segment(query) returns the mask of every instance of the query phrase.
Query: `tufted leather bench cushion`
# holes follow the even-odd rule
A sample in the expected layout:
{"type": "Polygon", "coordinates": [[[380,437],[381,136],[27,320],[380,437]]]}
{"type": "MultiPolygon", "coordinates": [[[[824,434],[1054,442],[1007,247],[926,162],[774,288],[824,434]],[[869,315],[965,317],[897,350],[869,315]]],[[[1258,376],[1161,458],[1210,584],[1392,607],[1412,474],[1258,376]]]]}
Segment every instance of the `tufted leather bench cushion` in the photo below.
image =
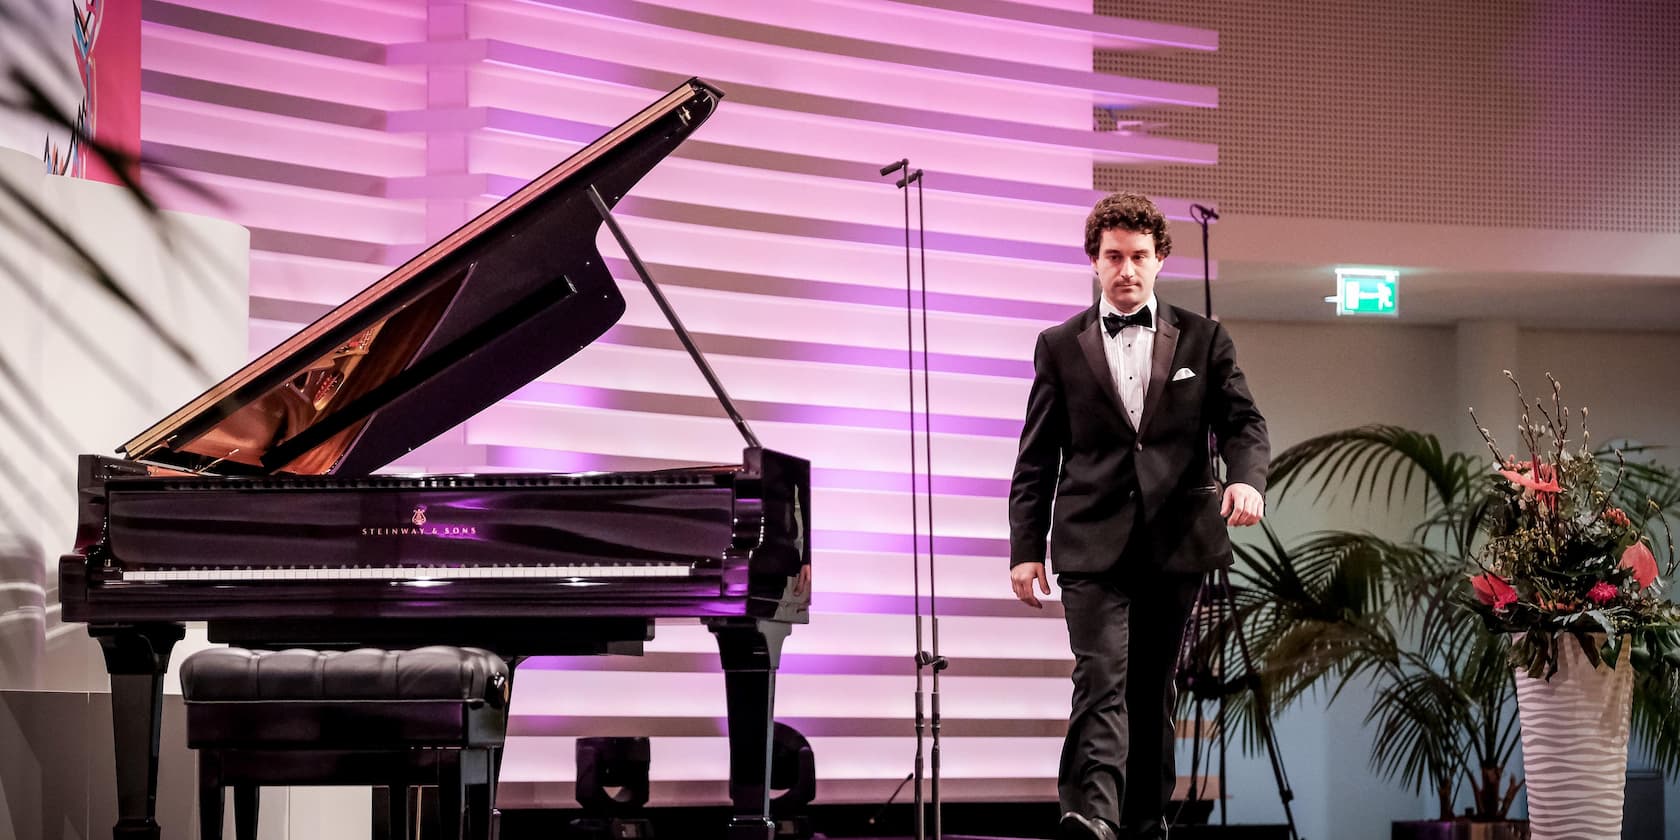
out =
{"type": "Polygon", "coordinates": [[[193,654],[182,665],[181,680],[188,713],[188,742],[194,748],[244,746],[282,749],[285,745],[316,749],[388,749],[398,746],[499,746],[505,739],[510,669],[500,657],[482,649],[435,646],[408,650],[359,649],[348,651],[209,649],[193,654]]]}

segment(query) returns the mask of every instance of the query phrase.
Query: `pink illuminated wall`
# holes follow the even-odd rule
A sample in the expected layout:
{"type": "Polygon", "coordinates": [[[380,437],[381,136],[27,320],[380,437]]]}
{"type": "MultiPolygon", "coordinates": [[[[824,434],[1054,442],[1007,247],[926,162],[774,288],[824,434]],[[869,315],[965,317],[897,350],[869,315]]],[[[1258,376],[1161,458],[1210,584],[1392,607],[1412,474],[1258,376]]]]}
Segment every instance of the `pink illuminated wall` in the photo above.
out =
{"type": "MultiPolygon", "coordinates": [[[[1012,602],[1006,583],[1005,501],[1036,332],[1089,303],[1091,286],[1079,243],[1096,164],[1214,164],[1216,148],[1146,133],[1092,131],[1092,105],[1215,108],[1213,88],[1092,73],[1093,48],[1215,49],[1213,33],[1099,16],[1065,0],[984,3],[982,14],[940,0],[574,0],[570,2],[194,2],[147,2],[143,32],[145,147],[216,190],[222,206],[158,183],[169,205],[229,216],[252,229],[250,351],[262,351],[690,75],[716,83],[727,95],[716,116],[633,191],[618,210],[629,235],[766,445],[812,459],[816,595],[811,625],[797,628],[787,646],[777,711],[814,741],[824,802],[881,799],[909,771],[913,749],[911,577],[901,195],[875,170],[903,156],[926,171],[935,527],[944,651],[955,663],[944,680],[946,797],[1051,797],[1070,669],[1059,610],[1031,611],[1012,602]]],[[[598,237],[631,302],[623,322],[573,360],[392,467],[404,471],[635,469],[739,460],[740,441],[608,237],[598,237]]],[[[643,659],[535,660],[520,674],[502,805],[569,805],[575,736],[650,733],[658,802],[724,800],[723,692],[712,641],[698,624],[662,625],[643,659]]],[[[1164,198],[1164,210],[1181,219],[1193,197],[1164,198]]],[[[1168,270],[1200,275],[1188,260],[1168,270]]]]}

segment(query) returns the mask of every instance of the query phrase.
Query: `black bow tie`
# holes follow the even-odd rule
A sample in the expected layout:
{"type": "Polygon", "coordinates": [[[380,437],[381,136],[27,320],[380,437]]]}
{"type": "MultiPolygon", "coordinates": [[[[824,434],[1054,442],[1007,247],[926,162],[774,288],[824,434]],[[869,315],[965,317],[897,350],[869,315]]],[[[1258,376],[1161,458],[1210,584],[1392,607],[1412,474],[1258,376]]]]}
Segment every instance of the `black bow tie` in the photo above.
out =
{"type": "Polygon", "coordinates": [[[1131,315],[1123,315],[1112,313],[1103,316],[1103,325],[1108,335],[1112,337],[1118,334],[1120,330],[1128,326],[1138,326],[1150,329],[1153,323],[1150,308],[1146,306],[1131,315]]]}

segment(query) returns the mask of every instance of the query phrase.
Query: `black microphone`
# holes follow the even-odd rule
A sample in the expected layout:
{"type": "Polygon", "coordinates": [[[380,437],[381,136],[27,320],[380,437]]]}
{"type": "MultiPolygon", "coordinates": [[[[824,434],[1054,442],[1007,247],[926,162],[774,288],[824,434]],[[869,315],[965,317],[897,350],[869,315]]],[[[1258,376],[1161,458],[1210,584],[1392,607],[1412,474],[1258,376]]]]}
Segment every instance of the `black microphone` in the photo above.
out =
{"type": "Polygon", "coordinates": [[[885,176],[902,169],[908,165],[908,159],[902,159],[898,161],[887,165],[880,169],[880,175],[885,176]]]}
{"type": "Polygon", "coordinates": [[[904,187],[921,179],[923,174],[923,170],[916,169],[896,182],[897,187],[904,187]]]}
{"type": "Polygon", "coordinates": [[[1200,211],[1205,220],[1216,220],[1220,218],[1217,212],[1209,208],[1199,204],[1191,204],[1191,211],[1200,211]]]}

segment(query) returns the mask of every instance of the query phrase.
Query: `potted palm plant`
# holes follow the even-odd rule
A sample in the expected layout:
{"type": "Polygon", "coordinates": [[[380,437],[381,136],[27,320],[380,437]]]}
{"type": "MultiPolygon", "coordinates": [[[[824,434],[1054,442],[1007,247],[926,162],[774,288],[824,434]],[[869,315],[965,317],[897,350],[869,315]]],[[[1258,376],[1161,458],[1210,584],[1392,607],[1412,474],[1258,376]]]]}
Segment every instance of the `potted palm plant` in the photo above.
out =
{"type": "Polygon", "coordinates": [[[1661,593],[1662,574],[1652,548],[1653,524],[1661,521],[1662,504],[1644,495],[1643,483],[1620,458],[1610,470],[1586,448],[1585,410],[1574,424],[1554,379],[1550,399],[1525,408],[1519,426],[1519,447],[1526,460],[1502,452],[1489,430],[1479,427],[1502,477],[1486,520],[1486,540],[1475,555],[1474,596],[1468,602],[1492,631],[1510,635],[1510,663],[1515,670],[1529,793],[1529,810],[1536,838],[1620,835],[1632,696],[1636,671],[1661,677],[1680,666],[1680,610],[1661,593]]]}
{"type": "MultiPolygon", "coordinates": [[[[1507,818],[1523,783],[1510,770],[1520,739],[1506,636],[1490,631],[1465,603],[1467,571],[1484,541],[1485,524],[1496,511],[1502,479],[1478,457],[1446,451],[1436,436],[1392,426],[1370,425],[1314,437],[1279,453],[1272,466],[1273,496],[1316,490],[1315,504],[1344,495],[1349,505],[1422,512],[1404,539],[1394,540],[1359,531],[1322,531],[1287,544],[1268,528],[1263,543],[1239,547],[1237,611],[1249,640],[1255,679],[1279,709],[1322,689],[1334,704],[1351,685],[1367,685],[1375,696],[1366,718],[1375,736],[1370,760],[1381,775],[1438,798],[1439,820],[1394,824],[1394,838],[1523,837],[1527,827],[1507,818]]],[[[1680,771],[1680,752],[1673,737],[1680,724],[1680,695],[1673,691],[1674,673],[1651,672],[1637,682],[1633,731],[1666,772],[1680,771]]],[[[1623,491],[1642,493],[1672,505],[1680,476],[1656,466],[1639,466],[1640,481],[1622,484],[1623,491]]],[[[1253,703],[1236,709],[1236,728],[1252,733],[1253,703]]],[[[1216,646],[1229,641],[1213,632],[1202,643],[1216,646]]],[[[1599,459],[1615,459],[1606,448],[1599,459]]]]}

